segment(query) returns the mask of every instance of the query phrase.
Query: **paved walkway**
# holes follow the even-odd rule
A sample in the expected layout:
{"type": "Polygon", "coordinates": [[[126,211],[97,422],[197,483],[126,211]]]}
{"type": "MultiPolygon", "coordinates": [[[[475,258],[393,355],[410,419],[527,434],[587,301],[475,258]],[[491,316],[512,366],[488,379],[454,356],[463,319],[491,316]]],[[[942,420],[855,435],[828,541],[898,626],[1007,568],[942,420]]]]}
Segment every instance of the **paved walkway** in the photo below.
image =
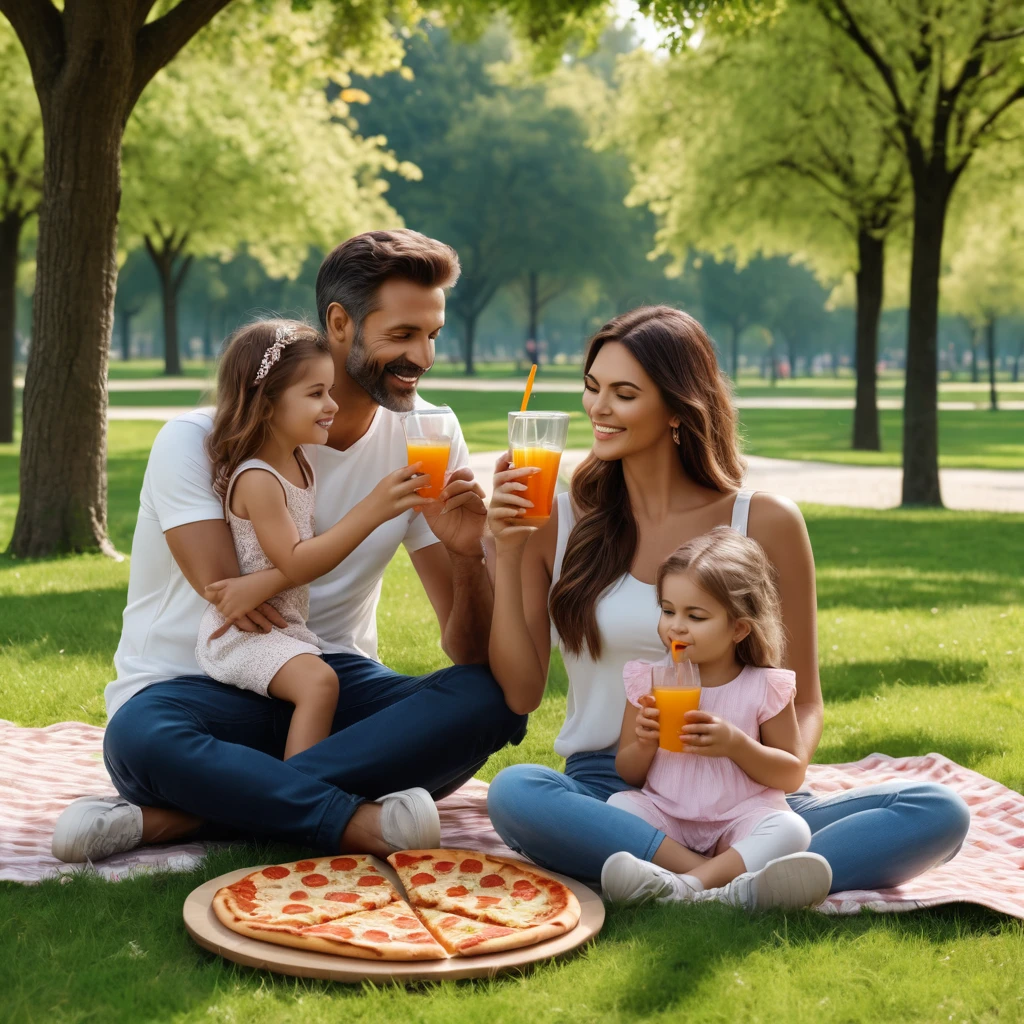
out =
{"type": "MultiPolygon", "coordinates": [[[[785,495],[798,502],[882,509],[900,505],[902,470],[897,467],[875,467],[748,456],[747,486],[785,495]]],[[[960,469],[942,469],[940,473],[943,500],[948,508],[957,509],[1024,513],[1024,471],[960,469]]],[[[169,420],[184,411],[181,407],[145,407],[113,406],[108,409],[109,420],[169,420]]],[[[471,465],[489,495],[494,464],[499,452],[474,453],[471,457],[471,465]]],[[[563,455],[562,476],[567,479],[587,454],[586,449],[570,449],[563,455]]]]}
{"type": "MultiPolygon", "coordinates": [[[[865,508],[884,509],[899,506],[901,498],[902,469],[895,467],[869,467],[749,456],[745,486],[784,495],[798,502],[865,508]]],[[[943,500],[948,508],[957,509],[1024,513],[1024,471],[1009,471],[958,469],[942,469],[940,473],[943,500]]],[[[499,452],[487,452],[471,455],[471,466],[489,495],[494,464],[499,452]]],[[[588,453],[584,449],[570,449],[563,454],[562,473],[563,483],[588,453]]]]}
{"type": "MultiPolygon", "coordinates": [[[[820,410],[852,410],[855,404],[853,397],[792,397],[782,394],[778,396],[739,397],[734,401],[738,409],[820,410]]],[[[517,380],[497,380],[461,377],[449,378],[431,376],[424,379],[422,390],[428,396],[431,391],[440,390],[497,393],[518,392],[523,384],[517,380]]],[[[213,387],[213,381],[200,378],[159,378],[137,380],[109,380],[108,391],[116,392],[204,391],[213,387]]],[[[537,393],[581,394],[580,382],[568,380],[538,381],[533,385],[537,393]]],[[[940,411],[967,411],[987,407],[987,402],[943,400],[938,403],[940,411]]],[[[941,385],[945,391],[978,391],[987,388],[986,384],[975,385],[959,382],[941,385]]],[[[903,407],[902,397],[883,397],[878,399],[878,408],[882,410],[897,410],[903,407]]],[[[1024,410],[1024,399],[1001,397],[1000,408],[1007,410],[1024,410]]],[[[165,408],[157,407],[150,409],[140,409],[134,418],[164,419],[169,417],[144,414],[150,412],[164,414],[165,408]]],[[[999,384],[1003,397],[1007,392],[1024,394],[1024,384],[999,384]]],[[[23,387],[23,380],[17,379],[14,386],[23,387]]]]}

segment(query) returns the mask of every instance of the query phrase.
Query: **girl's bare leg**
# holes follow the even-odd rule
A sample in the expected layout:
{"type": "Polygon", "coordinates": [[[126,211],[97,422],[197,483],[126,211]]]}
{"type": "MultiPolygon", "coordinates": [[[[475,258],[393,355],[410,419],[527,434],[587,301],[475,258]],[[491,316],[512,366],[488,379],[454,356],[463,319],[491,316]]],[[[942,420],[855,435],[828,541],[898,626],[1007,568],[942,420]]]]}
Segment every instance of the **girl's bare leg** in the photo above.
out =
{"type": "Polygon", "coordinates": [[[187,837],[196,832],[204,820],[177,810],[164,808],[142,807],[143,824],[142,839],[143,844],[163,843],[187,837]]]}
{"type": "Polygon", "coordinates": [[[338,699],[338,679],[336,673],[322,659],[310,654],[301,654],[291,659],[275,674],[268,688],[273,697],[292,703],[295,708],[291,720],[284,753],[285,760],[311,747],[329,735],[338,699]]]}
{"type": "Polygon", "coordinates": [[[697,874],[696,870],[702,865],[707,863],[708,859],[694,852],[666,836],[652,858],[653,863],[674,873],[681,874],[697,874]]]}

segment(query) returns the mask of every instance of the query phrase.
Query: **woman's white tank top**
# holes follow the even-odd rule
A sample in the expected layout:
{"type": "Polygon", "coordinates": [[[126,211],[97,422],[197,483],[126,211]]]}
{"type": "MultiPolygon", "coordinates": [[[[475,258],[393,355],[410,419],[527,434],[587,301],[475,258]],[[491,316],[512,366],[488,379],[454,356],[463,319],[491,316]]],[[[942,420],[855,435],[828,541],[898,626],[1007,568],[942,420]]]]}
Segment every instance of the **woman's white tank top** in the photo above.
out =
{"type": "MultiPolygon", "coordinates": [[[[643,583],[627,573],[605,590],[596,603],[597,624],[602,640],[602,656],[595,661],[585,653],[579,659],[566,650],[552,624],[552,644],[559,646],[568,676],[568,686],[566,718],[554,744],[555,751],[564,758],[578,752],[604,750],[617,745],[621,730],[625,696],[622,672],[626,661],[638,659],[658,661],[666,654],[657,632],[658,606],[655,586],[643,583]]],[[[569,534],[575,522],[569,492],[557,495],[558,531],[551,587],[559,577],[569,534]]],[[[737,492],[733,508],[731,527],[746,535],[752,489],[737,492]]]]}

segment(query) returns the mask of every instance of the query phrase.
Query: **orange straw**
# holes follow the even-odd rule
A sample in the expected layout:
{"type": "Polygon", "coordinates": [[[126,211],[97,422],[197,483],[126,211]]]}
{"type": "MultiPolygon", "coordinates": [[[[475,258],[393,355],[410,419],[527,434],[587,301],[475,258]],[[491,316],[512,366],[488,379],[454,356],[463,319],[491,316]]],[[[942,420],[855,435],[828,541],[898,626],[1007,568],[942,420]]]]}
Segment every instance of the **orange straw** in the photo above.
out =
{"type": "Polygon", "coordinates": [[[537,369],[537,364],[533,364],[529,375],[521,405],[520,412],[525,412],[527,408],[528,403],[532,390],[537,369]]]}
{"type": "Polygon", "coordinates": [[[673,640],[671,643],[671,654],[673,663],[679,664],[685,655],[685,652],[689,644],[682,641],[673,640]]]}

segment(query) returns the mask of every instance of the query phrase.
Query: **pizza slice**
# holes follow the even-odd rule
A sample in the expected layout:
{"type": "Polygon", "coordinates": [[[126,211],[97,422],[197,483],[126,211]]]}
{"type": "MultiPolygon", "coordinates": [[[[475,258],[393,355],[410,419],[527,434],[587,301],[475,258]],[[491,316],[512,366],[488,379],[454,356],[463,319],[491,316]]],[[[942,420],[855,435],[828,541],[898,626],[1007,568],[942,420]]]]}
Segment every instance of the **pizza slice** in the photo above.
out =
{"type": "Polygon", "coordinates": [[[363,959],[390,960],[421,960],[446,959],[449,953],[435,939],[405,901],[398,899],[386,907],[357,913],[342,920],[305,928],[296,944],[303,948],[363,959]]]}
{"type": "Polygon", "coordinates": [[[499,952],[533,944],[541,940],[531,934],[532,929],[517,929],[471,919],[451,912],[420,906],[418,913],[433,936],[448,953],[457,956],[472,956],[499,952]]]}
{"type": "MultiPolygon", "coordinates": [[[[412,906],[422,913],[427,908],[452,913],[465,920],[512,929],[520,933],[520,941],[506,941],[500,947],[488,946],[486,951],[535,943],[570,931],[578,923],[581,911],[574,893],[561,882],[522,863],[464,850],[407,851],[391,855],[389,859],[399,876],[412,906]]],[[[488,939],[496,940],[503,937],[493,932],[488,939]]]]}

